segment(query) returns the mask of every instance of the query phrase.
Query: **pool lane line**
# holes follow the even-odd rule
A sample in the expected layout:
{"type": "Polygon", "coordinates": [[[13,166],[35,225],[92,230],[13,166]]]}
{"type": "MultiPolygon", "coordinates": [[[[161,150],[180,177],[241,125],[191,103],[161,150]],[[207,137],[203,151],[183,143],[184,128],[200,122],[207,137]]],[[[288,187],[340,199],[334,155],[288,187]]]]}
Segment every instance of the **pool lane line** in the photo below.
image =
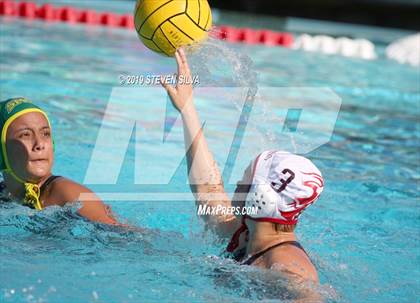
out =
{"type": "MultiPolygon", "coordinates": [[[[129,14],[117,14],[110,12],[100,12],[89,9],[84,9],[68,6],[55,6],[48,3],[38,6],[35,2],[27,1],[0,0],[0,16],[8,16],[26,19],[35,19],[42,20],[46,22],[61,22],[73,24],[77,23],[89,26],[100,26],[130,29],[135,29],[133,15],[129,14]]],[[[268,46],[273,46],[292,47],[294,40],[293,34],[285,32],[278,32],[264,29],[260,30],[249,28],[239,28],[231,26],[222,25],[220,26],[214,26],[210,32],[210,36],[231,42],[250,44],[262,44],[268,46]]]]}

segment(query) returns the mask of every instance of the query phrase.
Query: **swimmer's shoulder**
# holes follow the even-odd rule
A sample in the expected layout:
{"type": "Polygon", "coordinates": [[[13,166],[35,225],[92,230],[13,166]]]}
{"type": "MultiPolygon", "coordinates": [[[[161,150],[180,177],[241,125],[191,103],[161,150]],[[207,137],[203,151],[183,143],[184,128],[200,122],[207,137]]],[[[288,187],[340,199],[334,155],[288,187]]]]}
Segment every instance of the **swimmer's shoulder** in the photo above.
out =
{"type": "Polygon", "coordinates": [[[63,205],[67,203],[77,202],[81,202],[82,206],[78,211],[80,215],[92,221],[115,225],[119,224],[112,213],[110,207],[104,204],[99,197],[86,187],[69,179],[61,177],[56,179],[53,183],[50,184],[48,203],[44,206],[53,205],[63,205]]]}
{"type": "Polygon", "coordinates": [[[268,268],[290,275],[290,277],[310,281],[317,284],[319,281],[317,272],[315,267],[312,263],[307,254],[301,248],[291,245],[286,245],[277,247],[269,251],[264,257],[268,268]]]}
{"type": "Polygon", "coordinates": [[[58,204],[62,206],[69,202],[73,202],[80,201],[85,196],[89,197],[88,200],[97,200],[99,199],[91,190],[84,186],[74,181],[64,177],[59,177],[49,184],[47,190],[47,196],[48,204],[58,204]]]}

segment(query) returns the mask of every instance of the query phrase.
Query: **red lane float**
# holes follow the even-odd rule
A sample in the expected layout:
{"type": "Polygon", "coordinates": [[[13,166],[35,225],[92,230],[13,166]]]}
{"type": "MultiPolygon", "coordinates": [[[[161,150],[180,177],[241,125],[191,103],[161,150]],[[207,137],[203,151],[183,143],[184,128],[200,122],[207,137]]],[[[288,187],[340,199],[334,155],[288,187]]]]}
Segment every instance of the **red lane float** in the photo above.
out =
{"type": "Polygon", "coordinates": [[[103,25],[113,27],[119,26],[119,19],[122,18],[118,15],[111,13],[102,13],[100,17],[100,23],[103,25]]]}
{"type": "Polygon", "coordinates": [[[128,15],[123,15],[121,16],[119,26],[127,28],[133,29],[135,28],[134,23],[134,17],[131,15],[126,14],[128,15]]]}
{"type": "MultiPolygon", "coordinates": [[[[130,29],[134,29],[134,20],[133,16],[128,14],[120,15],[109,12],[97,12],[89,9],[83,10],[67,6],[63,7],[56,7],[51,4],[44,4],[38,7],[35,2],[27,1],[16,2],[12,0],[0,0],[0,16],[15,16],[27,19],[40,19],[48,22],[59,21],[69,23],[80,23],[88,25],[96,25],[112,27],[118,27],[130,29]]],[[[294,40],[292,34],[281,32],[276,32],[269,30],[257,30],[249,28],[237,28],[230,26],[218,26],[212,32],[212,36],[232,42],[240,42],[253,45],[256,44],[263,44],[269,46],[274,46],[278,45],[288,47],[292,45],[294,40]]]]}
{"type": "Polygon", "coordinates": [[[16,4],[14,2],[8,1],[0,1],[0,15],[9,16],[14,16],[17,10],[16,4]]]}
{"type": "Polygon", "coordinates": [[[278,44],[283,45],[279,43],[281,34],[272,31],[270,30],[262,30],[260,36],[260,40],[263,44],[271,46],[278,45],[278,44]]]}
{"type": "Polygon", "coordinates": [[[41,6],[37,6],[35,2],[27,1],[16,2],[12,0],[0,0],[0,16],[15,16],[27,19],[33,19],[35,18],[43,20],[47,22],[59,21],[67,23],[83,23],[89,25],[97,25],[113,27],[120,27],[130,29],[134,29],[134,18],[129,15],[120,15],[108,12],[97,12],[89,9],[83,10],[67,6],[61,7],[57,7],[47,3],[41,6]]]}
{"type": "Polygon", "coordinates": [[[55,11],[54,7],[50,4],[44,4],[36,10],[36,14],[37,18],[44,19],[42,20],[49,21],[53,21],[56,19],[55,16],[55,11]]]}
{"type": "Polygon", "coordinates": [[[81,23],[85,23],[89,25],[95,25],[99,23],[99,17],[97,13],[95,11],[91,10],[84,10],[86,11],[82,11],[78,20],[81,23]]]}
{"type": "Polygon", "coordinates": [[[269,30],[258,30],[247,28],[237,28],[229,26],[222,26],[218,27],[215,27],[214,33],[214,37],[232,42],[241,42],[249,44],[263,44],[269,46],[273,46],[278,45],[286,47],[290,47],[293,43],[294,40],[292,35],[288,33],[280,32],[276,32],[269,30]]]}
{"type": "Polygon", "coordinates": [[[71,7],[59,7],[61,8],[57,8],[55,12],[56,18],[58,20],[69,23],[76,23],[78,20],[78,16],[79,12],[73,8],[71,7]]]}
{"type": "Polygon", "coordinates": [[[20,2],[18,5],[18,15],[26,19],[32,19],[36,17],[36,10],[37,8],[35,3],[31,2],[20,2]]]}

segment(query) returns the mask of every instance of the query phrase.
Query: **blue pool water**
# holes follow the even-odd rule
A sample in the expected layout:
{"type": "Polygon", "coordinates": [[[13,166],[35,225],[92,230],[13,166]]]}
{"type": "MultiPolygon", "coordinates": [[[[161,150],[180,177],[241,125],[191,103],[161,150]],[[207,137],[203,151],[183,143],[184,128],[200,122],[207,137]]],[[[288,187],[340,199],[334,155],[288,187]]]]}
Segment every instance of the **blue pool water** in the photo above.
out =
{"type": "MultiPolygon", "coordinates": [[[[419,295],[419,205],[418,201],[419,163],[419,70],[384,59],[369,61],[301,52],[281,48],[235,45],[221,46],[215,42],[206,55],[195,54],[191,59],[192,66],[208,84],[228,82],[235,85],[256,84],[260,87],[329,87],[343,100],[330,141],[308,154],[322,171],[326,184],[322,198],[302,215],[298,235],[319,270],[323,294],[332,302],[416,302],[419,295]],[[230,56],[222,56],[217,47],[223,48],[230,56]]],[[[196,216],[193,202],[168,199],[161,201],[107,200],[121,221],[148,229],[143,233],[106,227],[85,221],[76,215],[77,206],[59,208],[51,207],[39,213],[15,204],[0,205],[0,256],[0,302],[248,302],[284,298],[282,283],[278,277],[255,268],[242,267],[220,256],[226,243],[217,241],[196,216]]],[[[0,18],[0,97],[25,96],[31,98],[51,115],[56,145],[56,162],[53,173],[84,182],[112,89],[119,86],[119,75],[171,74],[175,68],[173,60],[157,56],[144,48],[134,33],[124,30],[40,23],[0,18]]],[[[140,167],[140,175],[159,177],[172,162],[178,161],[183,148],[180,123],[176,122],[173,128],[174,136],[162,147],[166,99],[153,99],[152,92],[139,90],[141,98],[132,106],[141,112],[141,125],[150,137],[159,139],[142,141],[143,156],[156,166],[146,164],[140,167]]],[[[197,106],[203,120],[213,121],[206,125],[209,144],[219,164],[225,163],[232,131],[236,125],[239,109],[234,101],[215,100],[213,104],[204,98],[197,98],[197,106]]],[[[134,185],[134,143],[131,139],[116,185],[90,185],[96,192],[139,192],[140,185],[134,185]]],[[[182,164],[169,186],[168,193],[189,193],[182,164]]],[[[273,99],[268,112],[275,113],[282,100],[273,99]]],[[[244,169],[250,158],[240,156],[235,164],[244,169]]],[[[257,126],[268,132],[273,126],[262,119],[257,126]]],[[[329,108],[321,108],[318,114],[321,119],[329,117],[329,108]]],[[[115,123],[105,127],[119,132],[123,125],[115,123]]],[[[114,158],[113,150],[105,151],[105,157],[114,158]]]]}

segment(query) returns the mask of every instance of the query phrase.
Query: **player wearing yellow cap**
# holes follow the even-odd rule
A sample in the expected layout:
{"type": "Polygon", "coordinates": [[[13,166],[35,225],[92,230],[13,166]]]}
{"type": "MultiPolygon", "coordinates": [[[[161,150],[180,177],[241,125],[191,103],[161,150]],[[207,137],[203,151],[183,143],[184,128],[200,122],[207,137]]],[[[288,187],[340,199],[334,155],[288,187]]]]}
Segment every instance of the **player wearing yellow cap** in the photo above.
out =
{"type": "Polygon", "coordinates": [[[2,200],[9,200],[18,201],[27,206],[39,210],[52,205],[58,205],[62,206],[68,202],[78,201],[83,204],[77,213],[93,221],[109,224],[117,224],[108,207],[86,187],[61,176],[54,176],[51,171],[53,166],[54,154],[54,146],[51,125],[47,115],[44,111],[29,100],[24,98],[13,98],[0,103],[0,129],[1,140],[0,167],[4,180],[0,185],[2,200]],[[79,197],[82,194],[88,194],[89,200],[80,201],[79,197]]]}

